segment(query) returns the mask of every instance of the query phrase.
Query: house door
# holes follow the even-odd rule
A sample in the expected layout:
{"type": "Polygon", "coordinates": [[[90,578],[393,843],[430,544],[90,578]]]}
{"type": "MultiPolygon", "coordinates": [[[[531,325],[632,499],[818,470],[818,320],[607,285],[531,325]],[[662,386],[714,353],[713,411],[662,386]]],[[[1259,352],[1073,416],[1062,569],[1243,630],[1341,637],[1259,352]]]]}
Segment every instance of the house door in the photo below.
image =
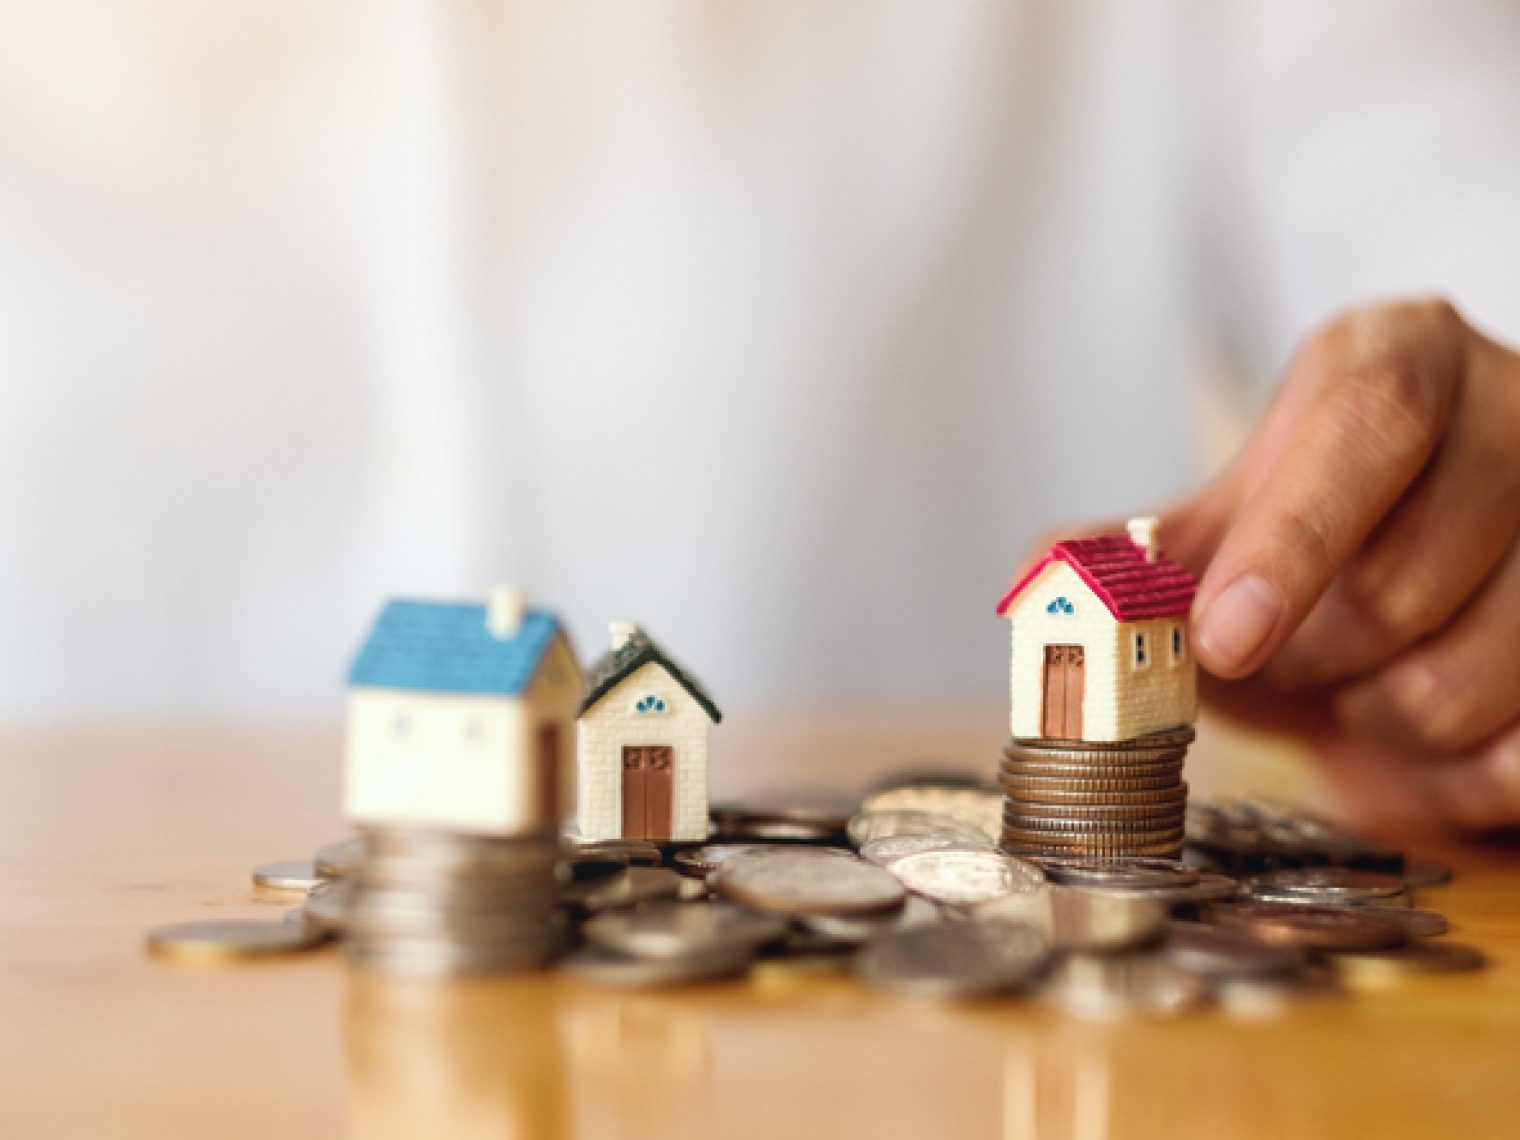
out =
{"type": "Polygon", "coordinates": [[[668,840],[671,836],[673,785],[673,749],[668,746],[624,746],[622,753],[622,838],[629,839],[668,840]]]}
{"type": "Polygon", "coordinates": [[[537,780],[538,818],[546,823],[557,827],[561,818],[560,791],[561,770],[560,759],[560,727],[557,723],[550,722],[539,725],[537,748],[537,780]]]}
{"type": "Polygon", "coordinates": [[[1048,645],[1045,649],[1043,700],[1041,728],[1043,736],[1053,738],[1080,739],[1083,731],[1082,712],[1084,689],[1084,648],[1076,645],[1048,645]]]}

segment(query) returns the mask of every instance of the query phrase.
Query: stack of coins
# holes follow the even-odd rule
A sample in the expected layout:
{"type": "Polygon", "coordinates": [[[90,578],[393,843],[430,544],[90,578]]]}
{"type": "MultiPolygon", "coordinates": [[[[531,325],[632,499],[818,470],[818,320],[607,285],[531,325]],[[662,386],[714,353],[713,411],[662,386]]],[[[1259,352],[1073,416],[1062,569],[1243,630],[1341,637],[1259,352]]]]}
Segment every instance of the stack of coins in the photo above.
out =
{"type": "Polygon", "coordinates": [[[1183,759],[1195,732],[1188,726],[1118,742],[1018,738],[1005,747],[999,780],[1004,793],[1002,846],[1011,853],[1034,855],[1149,856],[1176,857],[1183,843],[1187,788],[1182,779],[1183,759]]]}
{"type": "Polygon", "coordinates": [[[558,842],[553,836],[494,837],[465,835],[440,831],[386,827],[365,831],[365,856],[355,872],[345,922],[350,960],[356,965],[398,975],[452,977],[529,969],[543,965],[562,947],[565,923],[559,910],[561,879],[558,842]]]}

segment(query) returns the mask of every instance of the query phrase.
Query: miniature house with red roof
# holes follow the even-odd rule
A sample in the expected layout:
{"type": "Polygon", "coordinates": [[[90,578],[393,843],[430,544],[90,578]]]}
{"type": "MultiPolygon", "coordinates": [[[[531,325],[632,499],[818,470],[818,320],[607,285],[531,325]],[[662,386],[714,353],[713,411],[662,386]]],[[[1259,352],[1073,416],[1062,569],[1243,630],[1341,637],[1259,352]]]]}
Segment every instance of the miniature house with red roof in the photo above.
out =
{"type": "Polygon", "coordinates": [[[1012,626],[1011,726],[1014,739],[1058,738],[1108,742],[1126,740],[1191,724],[1196,710],[1196,670],[1188,649],[1187,618],[1197,584],[1189,571],[1161,555],[1156,539],[1157,519],[1131,519],[1127,533],[1061,541],[1016,580],[996,609],[1012,626]]]}

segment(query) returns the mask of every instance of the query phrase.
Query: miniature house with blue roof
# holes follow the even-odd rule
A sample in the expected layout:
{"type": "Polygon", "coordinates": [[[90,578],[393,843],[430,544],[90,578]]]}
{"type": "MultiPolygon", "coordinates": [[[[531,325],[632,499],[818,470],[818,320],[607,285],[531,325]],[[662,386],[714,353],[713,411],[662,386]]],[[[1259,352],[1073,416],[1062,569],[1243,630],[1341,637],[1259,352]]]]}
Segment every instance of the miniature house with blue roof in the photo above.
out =
{"type": "Polygon", "coordinates": [[[585,678],[559,620],[548,612],[526,609],[520,591],[500,586],[485,604],[393,600],[384,607],[350,669],[344,809],[353,823],[433,827],[475,834],[510,835],[556,832],[572,798],[574,727],[585,678]]]}

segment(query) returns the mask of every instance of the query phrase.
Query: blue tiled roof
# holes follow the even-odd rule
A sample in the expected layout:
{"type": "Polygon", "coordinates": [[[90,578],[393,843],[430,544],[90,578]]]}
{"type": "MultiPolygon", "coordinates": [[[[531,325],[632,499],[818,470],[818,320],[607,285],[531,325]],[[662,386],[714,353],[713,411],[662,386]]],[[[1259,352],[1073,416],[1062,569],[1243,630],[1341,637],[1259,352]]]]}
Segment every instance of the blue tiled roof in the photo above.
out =
{"type": "Polygon", "coordinates": [[[350,685],[451,693],[483,693],[507,695],[520,693],[530,682],[538,664],[560,626],[555,616],[543,611],[528,610],[515,636],[501,640],[493,636],[487,626],[485,605],[404,600],[397,599],[386,604],[354,662],[347,677],[350,685]]]}

